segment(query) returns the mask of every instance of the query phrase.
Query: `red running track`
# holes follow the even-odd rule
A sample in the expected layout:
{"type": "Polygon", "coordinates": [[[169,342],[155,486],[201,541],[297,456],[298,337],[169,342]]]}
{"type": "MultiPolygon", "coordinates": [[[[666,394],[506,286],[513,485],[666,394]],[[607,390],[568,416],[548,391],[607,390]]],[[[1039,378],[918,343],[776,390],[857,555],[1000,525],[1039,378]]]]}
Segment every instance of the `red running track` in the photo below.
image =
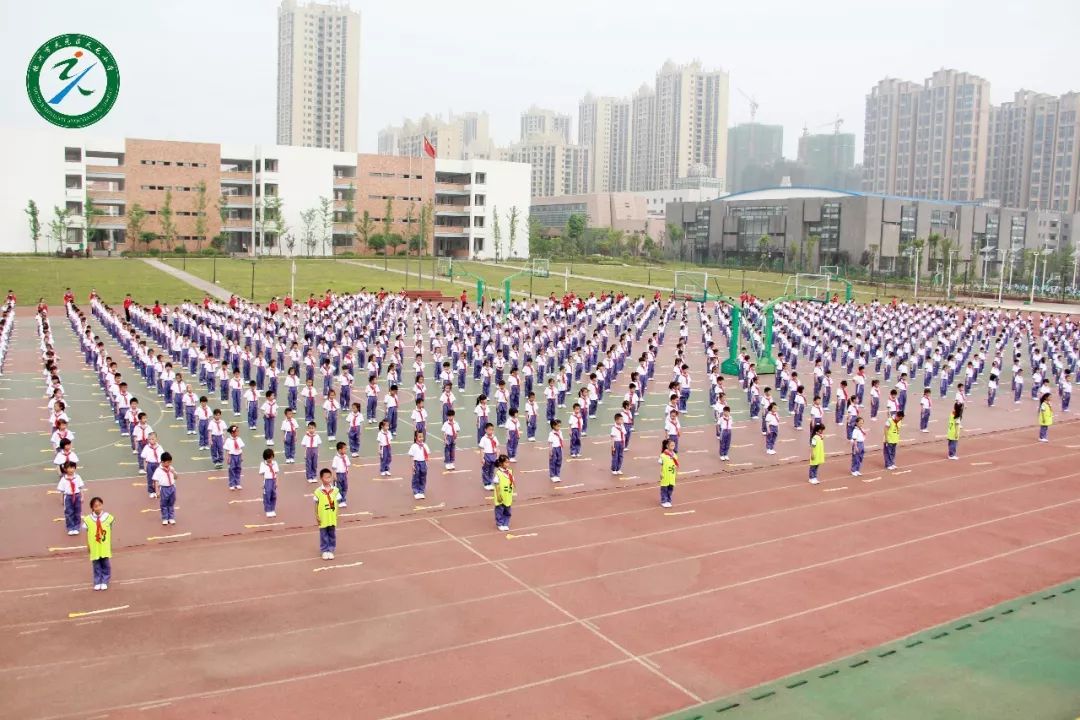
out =
{"type": "Polygon", "coordinates": [[[107,594],[88,591],[86,559],[67,556],[3,561],[0,594],[5,607],[0,683],[5,715],[22,718],[359,717],[650,717],[730,693],[888,641],[1080,574],[1080,423],[1055,426],[1053,445],[1038,445],[1030,428],[966,439],[961,462],[942,462],[938,446],[907,447],[901,470],[809,486],[800,465],[680,482],[674,509],[660,509],[654,487],[623,488],[517,504],[513,537],[492,532],[489,508],[342,526],[338,554],[334,564],[318,561],[315,532],[292,531],[141,547],[116,556],[116,580],[107,594]]]}

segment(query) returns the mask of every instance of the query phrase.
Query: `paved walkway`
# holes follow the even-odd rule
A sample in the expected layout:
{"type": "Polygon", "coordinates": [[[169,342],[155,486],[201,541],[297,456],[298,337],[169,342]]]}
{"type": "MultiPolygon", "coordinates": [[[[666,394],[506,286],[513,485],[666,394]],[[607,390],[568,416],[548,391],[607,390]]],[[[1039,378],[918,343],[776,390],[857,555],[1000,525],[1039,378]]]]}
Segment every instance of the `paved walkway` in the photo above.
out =
{"type": "MultiPolygon", "coordinates": [[[[415,273],[406,273],[405,271],[391,268],[384,268],[378,265],[356,260],[343,259],[337,262],[349,264],[385,272],[403,275],[409,274],[415,276],[415,273]]],[[[438,282],[457,285],[471,288],[475,288],[475,283],[470,281],[454,280],[452,281],[448,278],[437,278],[438,282]]],[[[497,286],[487,285],[487,290],[497,290],[501,298],[502,289],[501,285],[497,286]]],[[[511,294],[523,297],[529,297],[529,293],[522,291],[511,291],[511,294]]]]}
{"type": "Polygon", "coordinates": [[[232,297],[230,292],[212,283],[176,267],[153,258],[142,258],[144,262],[158,270],[165,272],[186,283],[220,300],[227,301],[232,297]]]}

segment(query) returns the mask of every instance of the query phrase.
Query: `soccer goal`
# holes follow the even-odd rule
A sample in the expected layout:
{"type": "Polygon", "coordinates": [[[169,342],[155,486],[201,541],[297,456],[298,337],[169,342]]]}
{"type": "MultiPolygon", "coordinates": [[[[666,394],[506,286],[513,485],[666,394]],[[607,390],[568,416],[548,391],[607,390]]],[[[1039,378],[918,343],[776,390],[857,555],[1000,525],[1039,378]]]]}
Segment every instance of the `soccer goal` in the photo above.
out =
{"type": "Polygon", "coordinates": [[[831,300],[831,276],[827,274],[799,273],[788,278],[785,285],[784,295],[807,299],[826,301],[831,300]]]}
{"type": "Polygon", "coordinates": [[[832,278],[838,278],[840,275],[840,270],[839,266],[831,265],[823,265],[819,267],[819,274],[828,276],[832,278]]]}
{"type": "Polygon", "coordinates": [[[546,278],[550,276],[550,260],[546,258],[534,258],[529,261],[527,268],[534,277],[546,278]]]}
{"type": "Polygon", "coordinates": [[[453,257],[438,257],[436,263],[436,271],[437,275],[445,277],[452,277],[453,273],[453,257]]]}
{"type": "Polygon", "coordinates": [[[676,271],[674,275],[674,285],[673,289],[676,296],[691,300],[704,302],[707,297],[708,273],[693,271],[676,271]]]}

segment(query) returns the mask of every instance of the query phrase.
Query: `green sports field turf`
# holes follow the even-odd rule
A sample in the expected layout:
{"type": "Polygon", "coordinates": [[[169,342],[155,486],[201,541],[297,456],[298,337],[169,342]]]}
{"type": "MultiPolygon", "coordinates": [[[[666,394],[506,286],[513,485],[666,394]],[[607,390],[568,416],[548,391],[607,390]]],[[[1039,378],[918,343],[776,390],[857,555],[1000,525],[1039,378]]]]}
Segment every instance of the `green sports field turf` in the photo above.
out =
{"type": "Polygon", "coordinates": [[[669,716],[668,720],[1064,720],[1080,717],[1080,585],[1080,579],[1023,598],[1019,598],[889,644],[730,697],[669,716]]]}
{"type": "Polygon", "coordinates": [[[189,285],[136,259],[85,259],[6,257],[0,259],[0,291],[14,290],[21,306],[34,306],[42,296],[51,307],[60,305],[66,287],[70,286],[80,304],[85,303],[92,288],[108,303],[120,303],[127,291],[141,302],[151,302],[155,299],[171,303],[196,296],[196,290],[189,285]]]}

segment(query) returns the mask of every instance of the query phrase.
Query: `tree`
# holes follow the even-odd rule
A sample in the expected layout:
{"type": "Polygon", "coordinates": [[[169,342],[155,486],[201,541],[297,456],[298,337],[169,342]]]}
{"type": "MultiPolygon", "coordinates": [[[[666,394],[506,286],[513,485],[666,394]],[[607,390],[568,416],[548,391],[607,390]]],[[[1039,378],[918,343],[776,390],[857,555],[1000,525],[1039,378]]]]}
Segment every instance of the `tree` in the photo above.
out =
{"type": "Polygon", "coordinates": [[[29,228],[33,244],[33,250],[35,254],[38,252],[38,245],[41,233],[41,227],[39,209],[35,201],[30,199],[24,212],[28,215],[29,228]]]}
{"type": "Polygon", "coordinates": [[[391,229],[393,221],[393,202],[392,197],[388,197],[387,200],[383,220],[383,231],[382,236],[383,240],[384,260],[384,270],[387,266],[387,253],[390,243],[391,229]]]}
{"type": "Polygon", "coordinates": [[[679,225],[672,223],[668,223],[666,227],[668,237],[670,245],[673,250],[677,248],[677,255],[681,261],[683,254],[683,241],[685,234],[684,229],[679,225]]]}
{"type": "Polygon", "coordinates": [[[767,234],[763,234],[759,239],[757,245],[757,252],[759,256],[759,269],[763,269],[767,267],[770,259],[771,249],[771,237],[767,234]]]}
{"type": "Polygon", "coordinates": [[[296,239],[292,232],[285,232],[282,238],[282,244],[288,251],[290,257],[294,255],[294,251],[296,244],[296,239]]]}
{"type": "Polygon", "coordinates": [[[419,252],[423,247],[424,244],[422,236],[420,234],[416,234],[409,237],[408,248],[411,251],[415,251],[419,252]]]}
{"type": "Polygon", "coordinates": [[[322,249],[322,254],[327,256],[327,245],[332,241],[333,219],[332,204],[329,198],[320,195],[317,213],[319,235],[319,239],[322,249]]]}
{"type": "Polygon", "coordinates": [[[806,265],[812,270],[817,267],[816,258],[816,250],[820,243],[820,236],[814,234],[810,234],[805,241],[806,259],[806,265]]]}
{"type": "Polygon", "coordinates": [[[801,246],[797,241],[793,241],[787,245],[785,256],[785,272],[789,266],[793,269],[801,269],[801,246]]]}
{"type": "Polygon", "coordinates": [[[369,211],[365,210],[356,222],[356,232],[357,236],[361,241],[366,249],[375,249],[370,246],[370,241],[374,228],[374,223],[370,215],[369,211]]]}
{"type": "Polygon", "coordinates": [[[642,243],[642,250],[647,258],[654,259],[658,253],[659,248],[655,240],[650,235],[646,234],[642,243]]]}
{"type": "Polygon", "coordinates": [[[136,243],[142,240],[143,224],[147,216],[146,212],[139,203],[135,203],[128,208],[127,217],[127,237],[130,238],[132,244],[136,243]]]}
{"type": "Polygon", "coordinates": [[[265,234],[268,230],[274,237],[279,250],[279,255],[283,254],[281,239],[287,232],[287,226],[284,220],[281,199],[277,196],[267,196],[263,198],[261,213],[261,227],[264,233],[264,245],[265,243],[265,234]]]}
{"type": "Polygon", "coordinates": [[[575,213],[568,217],[565,235],[568,245],[568,254],[573,255],[580,253],[583,249],[581,245],[587,225],[587,218],[585,214],[579,213],[575,213]]]}
{"type": "Polygon", "coordinates": [[[422,257],[429,245],[434,246],[431,242],[433,230],[433,216],[434,210],[433,201],[430,200],[421,207],[419,230],[419,235],[421,243],[417,253],[422,257]]]}
{"type": "Polygon", "coordinates": [[[57,243],[57,251],[61,250],[63,242],[66,240],[70,217],[70,212],[65,208],[54,206],[54,215],[49,224],[49,238],[57,243]]]}
{"type": "Polygon", "coordinates": [[[176,228],[174,220],[174,212],[172,206],[172,196],[171,189],[166,191],[163,205],[159,208],[158,213],[160,219],[161,231],[161,235],[164,240],[165,250],[171,250],[176,236],[176,228]]]}
{"type": "Polygon", "coordinates": [[[508,257],[515,257],[515,247],[517,226],[519,218],[519,211],[516,206],[512,206],[508,214],[509,231],[508,232],[508,244],[507,253],[508,257]]]}
{"type": "Polygon", "coordinates": [[[936,270],[939,249],[944,250],[943,237],[938,233],[934,232],[929,234],[925,240],[925,244],[927,248],[928,260],[927,266],[932,270],[936,270]]]}
{"type": "Polygon", "coordinates": [[[138,239],[142,241],[146,246],[146,250],[148,251],[151,245],[158,237],[158,235],[150,231],[141,231],[139,235],[138,239]]]}
{"type": "Polygon", "coordinates": [[[913,261],[915,261],[914,274],[921,275],[922,255],[922,250],[926,243],[925,239],[917,238],[910,241],[910,247],[913,261]]]}
{"type": "Polygon", "coordinates": [[[93,203],[93,199],[86,193],[84,205],[84,216],[87,242],[89,243],[92,238],[96,238],[98,234],[104,231],[93,229],[93,221],[95,217],[103,216],[105,212],[93,203]]]}
{"type": "Polygon", "coordinates": [[[195,225],[196,249],[198,251],[202,249],[202,244],[205,239],[207,232],[206,210],[207,206],[207,187],[205,181],[200,180],[196,187],[196,201],[195,205],[196,213],[195,225]]]}
{"type": "Polygon", "coordinates": [[[365,241],[368,248],[374,252],[378,252],[386,248],[386,242],[382,234],[376,234],[368,237],[369,238],[365,241]]]}
{"type": "Polygon", "coordinates": [[[502,256],[501,248],[502,244],[501,237],[501,230],[499,222],[497,206],[493,208],[493,220],[492,233],[494,249],[495,261],[497,264],[502,256]]]}
{"type": "Polygon", "coordinates": [[[389,249],[390,253],[396,255],[398,246],[404,243],[404,238],[399,233],[391,233],[385,237],[385,249],[389,249]]]}
{"type": "Polygon", "coordinates": [[[300,213],[301,221],[303,226],[301,239],[303,248],[305,248],[309,257],[313,255],[317,243],[315,227],[318,211],[316,208],[310,208],[300,213]]]}

